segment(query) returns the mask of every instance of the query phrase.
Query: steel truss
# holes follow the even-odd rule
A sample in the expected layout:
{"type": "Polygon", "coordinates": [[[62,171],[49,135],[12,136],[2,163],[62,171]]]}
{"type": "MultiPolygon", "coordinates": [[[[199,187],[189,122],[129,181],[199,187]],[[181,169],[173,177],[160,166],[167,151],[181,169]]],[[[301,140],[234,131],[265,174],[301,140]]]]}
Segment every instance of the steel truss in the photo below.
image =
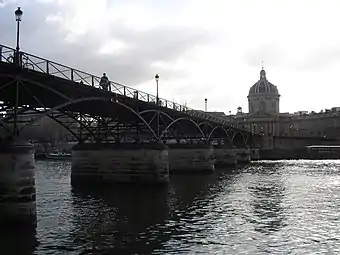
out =
{"type": "MultiPolygon", "coordinates": [[[[71,98],[65,94],[52,88],[46,84],[28,80],[20,75],[21,70],[31,70],[54,76],[98,88],[100,78],[80,71],[24,52],[20,52],[20,67],[15,74],[0,74],[0,79],[7,79],[6,83],[0,85],[0,91],[17,86],[18,94],[18,100],[8,100],[0,105],[3,117],[0,121],[0,127],[10,135],[14,135],[13,124],[19,122],[20,124],[19,133],[45,117],[49,117],[64,127],[73,138],[68,140],[80,142],[88,142],[92,143],[107,142],[116,143],[125,142],[142,143],[161,142],[165,143],[172,142],[183,142],[192,143],[199,142],[224,144],[232,146],[255,146],[254,135],[223,119],[198,111],[189,108],[161,98],[157,109],[141,110],[136,107],[132,107],[117,99],[116,94],[150,103],[156,103],[156,97],[114,82],[110,82],[110,91],[116,93],[109,97],[107,95],[76,98],[71,98]],[[100,116],[78,111],[72,111],[67,108],[82,103],[90,104],[101,101],[118,106],[130,115],[128,120],[124,118],[124,113],[117,112],[111,116],[100,116]],[[28,82],[33,83],[40,89],[48,91],[60,99],[60,103],[51,108],[44,104],[42,99],[27,86],[28,82]],[[34,99],[32,105],[22,104],[17,105],[24,92],[34,99]],[[34,117],[24,120],[22,124],[15,118],[29,114],[34,117]],[[156,133],[158,114],[159,114],[159,138],[156,133]]],[[[13,49],[0,45],[1,49],[0,54],[0,61],[12,65],[15,52],[13,49]]]]}
{"type": "MultiPolygon", "coordinates": [[[[174,119],[166,113],[160,111],[160,130],[162,131],[159,140],[155,135],[156,121],[155,113],[151,111],[149,113],[153,114],[151,118],[147,118],[139,121],[134,120],[132,123],[123,123],[119,122],[119,118],[105,118],[98,116],[92,116],[77,112],[61,111],[51,111],[52,109],[39,108],[39,109],[26,106],[19,107],[19,116],[23,116],[28,113],[34,117],[29,120],[19,122],[21,125],[19,132],[32,125],[43,118],[48,117],[64,127],[69,133],[72,136],[66,139],[70,142],[85,142],[96,143],[100,142],[115,143],[121,142],[146,143],[162,141],[163,143],[176,142],[194,143],[199,142],[224,144],[230,146],[244,147],[245,146],[254,146],[249,139],[252,137],[244,135],[241,131],[236,131],[231,128],[226,128],[222,126],[213,126],[211,123],[205,122],[198,123],[189,118],[180,118],[174,119]],[[188,125],[180,125],[184,123],[188,125]]],[[[1,121],[1,126],[5,126],[10,131],[13,122],[14,114],[8,114],[1,121]]],[[[140,120],[146,112],[139,112],[140,120]]],[[[5,111],[12,108],[2,107],[5,111]]]]}

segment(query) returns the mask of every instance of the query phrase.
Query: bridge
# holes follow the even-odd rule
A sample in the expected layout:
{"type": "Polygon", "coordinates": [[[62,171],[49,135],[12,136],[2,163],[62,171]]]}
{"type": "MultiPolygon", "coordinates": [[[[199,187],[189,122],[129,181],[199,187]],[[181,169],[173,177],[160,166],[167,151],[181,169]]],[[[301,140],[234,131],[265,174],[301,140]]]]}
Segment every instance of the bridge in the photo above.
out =
{"type": "Polygon", "coordinates": [[[252,145],[253,134],[237,125],[229,122],[224,119],[163,99],[109,80],[109,91],[105,91],[99,88],[100,77],[24,52],[19,53],[19,65],[15,65],[15,49],[0,44],[1,51],[0,68],[1,88],[0,101],[2,101],[1,110],[8,113],[1,121],[0,125],[11,134],[20,131],[15,128],[10,130],[8,123],[22,113],[30,110],[39,113],[33,120],[21,129],[45,116],[49,116],[70,131],[79,142],[84,142],[93,140],[97,142],[107,142],[116,141],[129,133],[132,139],[139,141],[140,135],[144,134],[143,141],[166,141],[172,139],[200,139],[208,142],[215,138],[225,138],[230,144],[240,146],[252,145]],[[72,129],[60,120],[62,115],[72,118],[79,126],[79,130],[72,129]]]}
{"type": "Polygon", "coordinates": [[[100,77],[21,51],[0,44],[0,111],[2,115],[0,125],[5,134],[1,139],[0,149],[1,161],[0,187],[4,190],[1,194],[2,199],[0,203],[0,211],[8,211],[12,218],[35,217],[34,159],[32,145],[21,139],[20,134],[26,127],[45,117],[49,117],[67,129],[78,143],[73,149],[71,176],[72,186],[90,182],[122,182],[162,184],[169,182],[169,174],[179,172],[199,172],[210,173],[215,171],[215,165],[233,165],[250,161],[252,156],[258,157],[258,144],[260,140],[258,136],[226,120],[135,89],[113,81],[108,81],[108,88],[104,90],[100,86],[100,77]],[[27,123],[19,125],[18,118],[29,111],[37,113],[27,123]],[[22,176],[13,174],[13,172],[23,172],[22,176]]]}

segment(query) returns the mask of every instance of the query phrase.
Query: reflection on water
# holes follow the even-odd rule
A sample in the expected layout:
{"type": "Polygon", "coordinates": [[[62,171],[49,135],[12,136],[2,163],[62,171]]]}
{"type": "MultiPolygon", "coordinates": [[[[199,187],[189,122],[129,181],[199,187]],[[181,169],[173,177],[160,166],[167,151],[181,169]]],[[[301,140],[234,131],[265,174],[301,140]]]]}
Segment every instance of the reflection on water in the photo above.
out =
{"type": "MultiPolygon", "coordinates": [[[[204,210],[196,210],[200,207],[205,208],[204,203],[209,203],[209,199],[201,199],[208,196],[211,190],[211,186],[216,180],[216,175],[200,175],[196,176],[184,175],[173,177],[172,181],[169,185],[164,187],[128,186],[105,187],[93,189],[85,188],[76,188],[72,189],[74,197],[73,204],[75,218],[73,222],[75,226],[74,239],[76,245],[81,245],[85,248],[81,251],[86,255],[88,252],[101,254],[104,252],[108,253],[127,252],[142,254],[149,254],[155,251],[159,251],[164,250],[164,244],[170,240],[174,236],[188,235],[187,230],[175,223],[183,219],[194,222],[195,218],[199,218],[204,212],[204,210]],[[203,202],[197,203],[197,200],[203,202]]],[[[204,232],[204,229],[199,228],[196,231],[204,232]]]]}
{"type": "Polygon", "coordinates": [[[275,178],[274,178],[264,182],[256,183],[255,186],[250,186],[249,188],[250,192],[253,196],[252,207],[253,205],[253,223],[256,224],[255,230],[266,234],[269,234],[274,231],[278,231],[282,227],[284,226],[285,212],[282,206],[282,201],[284,189],[283,183],[275,178]]]}
{"type": "Polygon", "coordinates": [[[169,239],[169,233],[159,231],[156,233],[151,231],[154,229],[158,230],[158,226],[164,225],[170,211],[167,204],[168,198],[168,190],[160,187],[155,188],[127,186],[121,186],[119,187],[108,187],[97,189],[73,189],[73,224],[75,229],[72,235],[75,245],[82,246],[85,255],[89,252],[96,253],[111,252],[111,254],[125,250],[129,247],[129,250],[141,253],[150,253],[161,244],[160,239],[169,239]],[[157,236],[157,239],[152,237],[157,236]]]}
{"type": "Polygon", "coordinates": [[[12,252],[5,254],[190,254],[194,253],[209,254],[291,254],[336,254],[340,252],[340,219],[339,215],[340,199],[340,161],[269,161],[257,162],[244,167],[231,174],[225,169],[210,175],[174,175],[168,185],[151,187],[126,185],[114,185],[102,187],[95,187],[70,188],[70,162],[59,162],[45,161],[37,162],[37,170],[36,174],[38,223],[37,232],[26,233],[21,230],[11,234],[0,230],[1,249],[12,252]]]}

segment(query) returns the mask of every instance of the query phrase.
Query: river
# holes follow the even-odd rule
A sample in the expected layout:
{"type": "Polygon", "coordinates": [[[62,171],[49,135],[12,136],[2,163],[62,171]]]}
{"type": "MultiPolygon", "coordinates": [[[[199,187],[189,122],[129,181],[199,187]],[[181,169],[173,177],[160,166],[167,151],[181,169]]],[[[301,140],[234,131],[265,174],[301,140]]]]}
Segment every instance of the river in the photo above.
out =
{"type": "Polygon", "coordinates": [[[260,161],[232,170],[218,170],[215,174],[205,175],[173,175],[168,185],[163,187],[138,187],[129,185],[95,188],[72,189],[70,182],[70,162],[60,161],[36,161],[36,178],[38,225],[35,233],[20,232],[12,234],[1,233],[1,254],[155,254],[340,254],[340,161],[325,160],[321,161],[297,160],[295,161],[260,161]]]}

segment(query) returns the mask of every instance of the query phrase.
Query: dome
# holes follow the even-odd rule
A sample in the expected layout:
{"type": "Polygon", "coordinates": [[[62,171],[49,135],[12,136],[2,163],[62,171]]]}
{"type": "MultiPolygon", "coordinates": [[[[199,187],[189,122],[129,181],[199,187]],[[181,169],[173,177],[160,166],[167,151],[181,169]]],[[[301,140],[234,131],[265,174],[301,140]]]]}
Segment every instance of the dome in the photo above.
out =
{"type": "Polygon", "coordinates": [[[262,69],[260,73],[260,80],[253,85],[250,89],[249,91],[249,95],[262,94],[279,94],[278,91],[277,87],[271,83],[266,79],[266,74],[265,70],[262,69]]]}

